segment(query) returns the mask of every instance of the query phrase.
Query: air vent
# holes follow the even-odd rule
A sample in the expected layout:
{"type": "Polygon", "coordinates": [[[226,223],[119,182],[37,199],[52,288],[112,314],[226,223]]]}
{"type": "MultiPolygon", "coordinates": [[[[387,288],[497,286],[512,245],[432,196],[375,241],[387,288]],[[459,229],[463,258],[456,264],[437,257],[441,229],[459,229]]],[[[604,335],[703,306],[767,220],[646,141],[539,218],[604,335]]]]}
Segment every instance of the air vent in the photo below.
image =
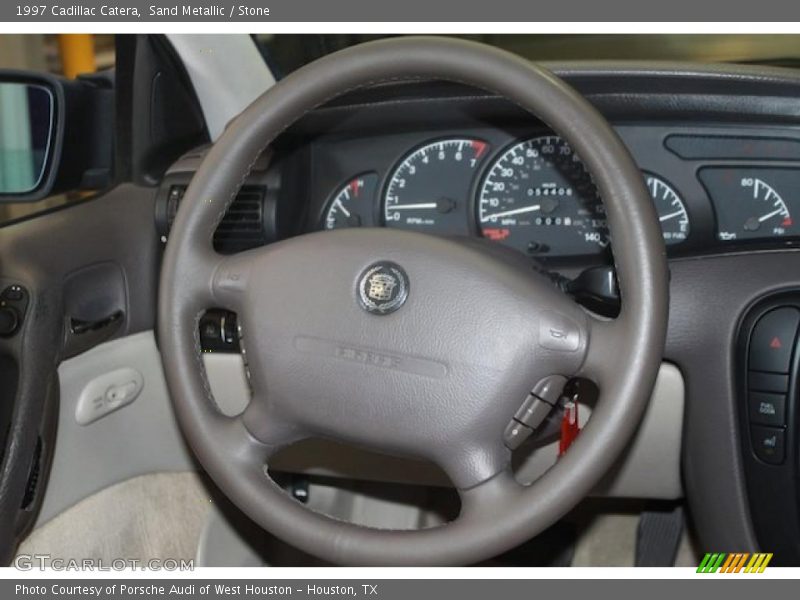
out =
{"type": "MultiPolygon", "coordinates": [[[[264,198],[266,190],[263,186],[244,186],[231,204],[216,231],[214,237],[214,249],[223,254],[230,254],[267,244],[267,239],[264,223],[264,198]]],[[[187,185],[172,185],[167,196],[166,214],[168,227],[171,228],[180,202],[186,190],[187,185]]]]}
{"type": "Polygon", "coordinates": [[[262,245],[266,242],[264,234],[263,221],[263,188],[243,188],[232,203],[217,229],[214,238],[215,249],[220,252],[228,251],[237,252],[262,245]]]}

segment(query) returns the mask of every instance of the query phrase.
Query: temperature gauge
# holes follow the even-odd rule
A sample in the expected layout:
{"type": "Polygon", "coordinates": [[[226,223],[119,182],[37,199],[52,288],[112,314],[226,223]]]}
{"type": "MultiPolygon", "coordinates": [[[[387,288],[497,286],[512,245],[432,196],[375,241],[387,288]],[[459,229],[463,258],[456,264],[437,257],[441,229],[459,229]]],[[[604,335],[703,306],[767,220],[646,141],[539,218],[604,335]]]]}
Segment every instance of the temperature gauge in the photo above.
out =
{"type": "Polygon", "coordinates": [[[366,173],[353,178],[336,190],[328,204],[323,221],[324,229],[333,229],[349,227],[373,226],[375,223],[374,214],[375,194],[379,177],[374,173],[366,173]]]}
{"type": "Polygon", "coordinates": [[[700,178],[709,193],[716,212],[718,239],[725,241],[800,235],[792,212],[796,205],[795,195],[800,183],[800,171],[788,169],[766,169],[711,168],[700,171],[700,178]]]}

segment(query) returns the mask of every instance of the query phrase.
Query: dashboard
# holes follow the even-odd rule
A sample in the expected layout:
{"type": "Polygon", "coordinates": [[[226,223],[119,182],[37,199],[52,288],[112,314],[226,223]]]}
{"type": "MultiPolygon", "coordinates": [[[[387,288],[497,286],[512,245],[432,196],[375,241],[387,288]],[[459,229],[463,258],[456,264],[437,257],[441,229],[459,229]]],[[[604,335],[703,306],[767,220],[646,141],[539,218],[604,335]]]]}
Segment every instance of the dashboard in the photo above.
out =
{"type": "MultiPolygon", "coordinates": [[[[605,256],[611,244],[601,196],[583,162],[566,141],[546,128],[505,129],[484,127],[403,133],[374,138],[325,140],[315,147],[315,172],[309,229],[333,229],[347,227],[392,227],[436,234],[482,237],[539,259],[605,256]]],[[[800,218],[800,131],[784,128],[625,124],[615,127],[642,170],[642,176],[658,214],[664,240],[671,255],[712,252],[797,244],[800,231],[795,219],[800,218]]]]}
{"type": "MultiPolygon", "coordinates": [[[[221,252],[239,251],[308,232],[353,227],[381,227],[406,229],[438,235],[470,237],[507,247],[557,270],[611,264],[613,241],[609,235],[602,198],[583,162],[567,142],[538,119],[499,97],[459,86],[426,82],[385,86],[350,95],[314,111],[287,131],[258,162],[217,232],[215,244],[221,252]]],[[[784,115],[797,112],[793,97],[770,96],[769,100],[747,100],[764,89],[757,80],[731,78],[723,91],[738,86],[743,95],[698,94],[694,76],[713,92],[720,73],[652,73],[631,69],[622,81],[603,71],[586,71],[587,82],[573,74],[572,81],[603,111],[637,162],[656,209],[669,258],[676,258],[800,247],[800,125],[784,115]],[[779,118],[764,118],[764,111],[779,113],[779,118]]],[[[163,178],[157,210],[158,231],[166,238],[180,198],[205,150],[200,148],[179,160],[163,178]]]]}

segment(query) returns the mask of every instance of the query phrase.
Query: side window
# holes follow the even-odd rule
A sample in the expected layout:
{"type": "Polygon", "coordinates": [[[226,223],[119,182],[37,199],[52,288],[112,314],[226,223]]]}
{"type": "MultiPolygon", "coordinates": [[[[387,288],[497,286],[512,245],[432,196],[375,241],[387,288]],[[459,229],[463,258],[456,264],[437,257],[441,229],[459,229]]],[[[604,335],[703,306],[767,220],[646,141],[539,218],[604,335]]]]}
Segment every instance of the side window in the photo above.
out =
{"type": "MultiPolygon", "coordinates": [[[[79,75],[112,68],[115,62],[115,41],[113,35],[65,34],[56,35],[34,34],[8,34],[0,36],[0,68],[42,72],[73,78],[79,75]]],[[[85,197],[93,192],[77,191],[55,195],[36,202],[18,203],[0,203],[0,227],[12,221],[85,197]]],[[[0,123],[3,118],[3,103],[0,101],[0,123]]]]}

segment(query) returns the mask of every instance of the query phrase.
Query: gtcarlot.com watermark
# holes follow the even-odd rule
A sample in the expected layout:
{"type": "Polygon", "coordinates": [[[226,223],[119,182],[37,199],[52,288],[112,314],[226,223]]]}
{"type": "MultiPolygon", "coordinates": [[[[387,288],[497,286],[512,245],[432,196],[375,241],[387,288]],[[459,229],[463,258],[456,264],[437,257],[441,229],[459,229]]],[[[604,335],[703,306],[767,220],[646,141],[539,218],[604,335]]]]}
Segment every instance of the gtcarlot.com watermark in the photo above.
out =
{"type": "Polygon", "coordinates": [[[112,559],[94,558],[83,558],[79,559],[54,557],[48,554],[20,554],[15,559],[13,564],[15,568],[22,571],[41,570],[49,569],[57,571],[122,571],[130,569],[137,570],[166,571],[194,571],[194,560],[166,558],[143,560],[132,558],[116,558],[112,559]]]}

